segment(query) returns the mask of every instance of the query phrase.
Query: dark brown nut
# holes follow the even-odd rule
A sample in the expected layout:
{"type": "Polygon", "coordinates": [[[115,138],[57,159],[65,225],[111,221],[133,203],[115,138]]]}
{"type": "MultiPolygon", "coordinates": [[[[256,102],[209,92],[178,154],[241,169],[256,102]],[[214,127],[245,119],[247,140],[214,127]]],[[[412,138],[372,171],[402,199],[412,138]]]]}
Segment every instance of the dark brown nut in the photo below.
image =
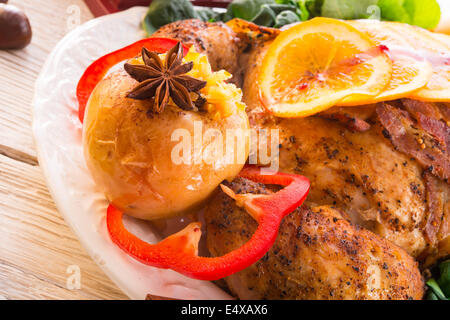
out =
{"type": "Polygon", "coordinates": [[[21,10],[14,6],[0,3],[0,49],[20,49],[26,46],[31,42],[32,34],[31,26],[27,17],[21,10]]]}

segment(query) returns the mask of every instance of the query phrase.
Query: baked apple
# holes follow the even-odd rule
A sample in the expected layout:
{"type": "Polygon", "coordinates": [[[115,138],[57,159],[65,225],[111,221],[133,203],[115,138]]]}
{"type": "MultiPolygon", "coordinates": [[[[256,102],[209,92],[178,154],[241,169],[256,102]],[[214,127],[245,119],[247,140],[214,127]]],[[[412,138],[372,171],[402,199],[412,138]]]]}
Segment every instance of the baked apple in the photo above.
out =
{"type": "Polygon", "coordinates": [[[192,50],[183,58],[180,50],[175,47],[163,56],[143,49],[143,56],[129,60],[124,67],[112,72],[99,82],[89,99],[84,119],[83,136],[84,153],[87,164],[97,185],[114,206],[135,217],[148,220],[164,218],[191,211],[203,203],[223,180],[232,179],[240,172],[247,158],[249,149],[248,134],[249,125],[240,89],[224,81],[232,76],[224,71],[212,72],[206,56],[192,50]],[[226,138],[230,133],[235,134],[238,138],[226,138]]]}

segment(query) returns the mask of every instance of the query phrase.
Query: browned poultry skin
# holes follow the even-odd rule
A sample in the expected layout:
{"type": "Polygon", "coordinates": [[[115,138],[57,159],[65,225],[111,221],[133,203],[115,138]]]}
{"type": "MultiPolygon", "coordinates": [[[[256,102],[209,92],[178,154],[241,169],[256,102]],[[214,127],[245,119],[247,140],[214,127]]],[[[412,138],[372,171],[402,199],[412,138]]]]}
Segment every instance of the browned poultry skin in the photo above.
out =
{"type": "Polygon", "coordinates": [[[151,36],[154,37],[167,37],[182,41],[186,45],[193,45],[197,52],[206,53],[209,61],[213,70],[216,71],[223,69],[233,74],[237,73],[239,67],[237,59],[239,52],[240,39],[237,36],[228,26],[221,22],[213,23],[205,22],[195,19],[175,22],[162,27],[151,36]]]}
{"type": "MultiPolygon", "coordinates": [[[[242,299],[422,299],[424,286],[416,261],[407,254],[404,250],[366,230],[355,226],[343,218],[341,211],[329,206],[308,208],[299,208],[284,219],[274,246],[262,259],[250,267],[225,279],[231,291],[242,299]]],[[[238,248],[248,240],[256,229],[257,224],[250,215],[240,208],[221,191],[210,203],[205,215],[207,226],[207,245],[213,255],[219,256],[238,248]]],[[[271,193],[263,186],[238,177],[230,186],[236,193],[271,193]]]]}
{"type": "MultiPolygon", "coordinates": [[[[316,205],[333,205],[346,212],[353,223],[360,225],[400,246],[413,256],[423,258],[433,251],[436,257],[444,257],[450,254],[450,234],[447,228],[439,241],[428,241],[424,231],[430,212],[430,206],[427,199],[428,193],[423,175],[425,169],[413,158],[397,150],[386,136],[375,111],[375,105],[353,108],[346,112],[341,108],[331,109],[324,114],[301,119],[284,119],[272,117],[266,113],[260,101],[258,89],[256,85],[259,67],[270,43],[266,42],[255,45],[249,59],[250,63],[245,73],[243,91],[251,126],[255,128],[279,129],[280,143],[280,171],[302,174],[308,177],[313,185],[307,202],[316,205]],[[341,122],[327,119],[335,112],[354,114],[370,125],[364,132],[357,132],[341,122]]],[[[448,185],[443,187],[442,198],[448,193],[448,185]]],[[[448,224],[448,218],[443,217],[442,224],[448,224]]],[[[443,206],[448,211],[448,203],[445,199],[443,206]]],[[[436,261],[428,258],[428,264],[436,261]]]]}
{"type": "Polygon", "coordinates": [[[279,129],[280,143],[280,171],[302,174],[308,177],[312,184],[311,191],[308,197],[308,202],[318,205],[334,205],[347,213],[353,222],[367,228],[402,247],[415,257],[426,249],[426,242],[420,228],[427,211],[426,192],[422,176],[422,168],[407,156],[397,152],[383,136],[381,127],[375,123],[367,132],[352,132],[338,123],[317,117],[296,120],[280,119],[270,122],[261,123],[261,127],[279,129]]]}

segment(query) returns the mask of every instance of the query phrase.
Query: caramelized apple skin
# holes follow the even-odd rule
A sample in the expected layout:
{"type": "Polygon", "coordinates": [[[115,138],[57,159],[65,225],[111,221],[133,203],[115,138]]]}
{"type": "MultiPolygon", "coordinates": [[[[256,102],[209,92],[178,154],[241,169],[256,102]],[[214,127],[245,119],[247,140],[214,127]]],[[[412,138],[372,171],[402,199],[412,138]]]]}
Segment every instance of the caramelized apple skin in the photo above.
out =
{"type": "MultiPolygon", "coordinates": [[[[97,85],[89,100],[84,121],[83,140],[84,153],[87,165],[98,187],[115,206],[135,217],[149,220],[170,217],[197,208],[217,187],[223,180],[235,178],[245,163],[234,161],[226,161],[227,151],[214,153],[213,139],[205,139],[196,145],[194,138],[194,126],[201,126],[203,135],[208,129],[214,129],[223,136],[223,151],[226,147],[226,130],[241,129],[245,132],[249,127],[248,119],[244,110],[239,110],[229,117],[217,120],[211,118],[207,112],[184,111],[175,106],[168,106],[161,114],[153,114],[146,112],[151,108],[152,102],[129,99],[125,96],[138,83],[121,70],[110,74],[97,85]],[[185,141],[189,147],[187,157],[181,158],[176,156],[185,156],[181,147],[185,141]],[[189,136],[172,136],[175,130],[189,136]]],[[[243,135],[239,140],[243,143],[244,161],[247,157],[249,145],[247,136],[243,135]]],[[[240,146],[236,143],[233,148],[236,155],[240,146]]]]}

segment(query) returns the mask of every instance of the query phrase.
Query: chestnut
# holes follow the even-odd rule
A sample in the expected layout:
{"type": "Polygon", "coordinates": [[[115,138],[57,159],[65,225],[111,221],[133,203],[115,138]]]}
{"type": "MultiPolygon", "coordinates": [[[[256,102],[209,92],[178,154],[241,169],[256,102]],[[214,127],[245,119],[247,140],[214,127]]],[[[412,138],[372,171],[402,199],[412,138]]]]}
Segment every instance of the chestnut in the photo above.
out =
{"type": "Polygon", "coordinates": [[[14,6],[6,4],[0,3],[0,49],[20,49],[25,47],[31,42],[32,34],[31,26],[27,17],[20,9],[14,6]]]}

